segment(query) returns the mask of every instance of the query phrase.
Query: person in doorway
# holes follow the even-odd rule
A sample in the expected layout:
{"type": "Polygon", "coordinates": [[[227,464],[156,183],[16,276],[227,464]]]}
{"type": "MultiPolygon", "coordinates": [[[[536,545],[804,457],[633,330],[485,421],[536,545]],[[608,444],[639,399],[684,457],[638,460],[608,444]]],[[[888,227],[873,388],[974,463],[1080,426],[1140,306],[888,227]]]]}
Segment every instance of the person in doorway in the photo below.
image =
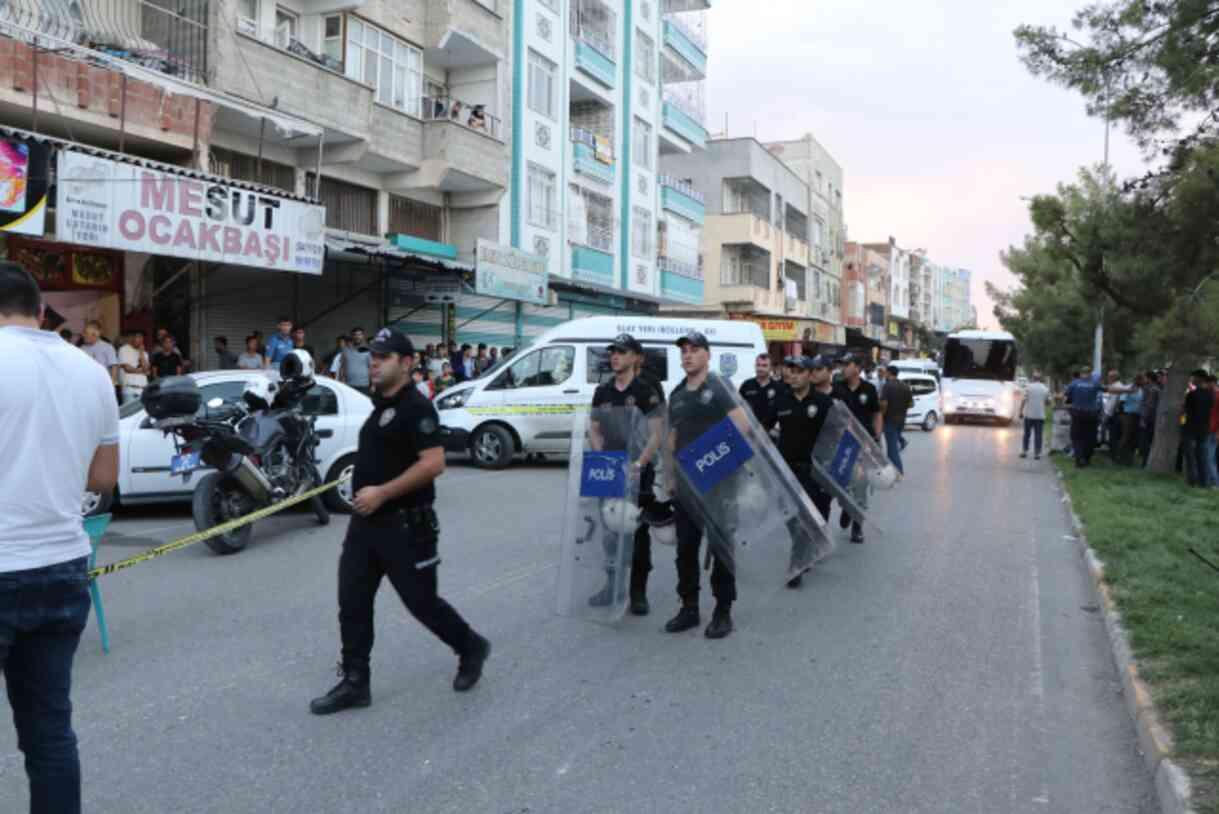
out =
{"type": "Polygon", "coordinates": [[[111,386],[115,393],[117,402],[121,402],[121,389],[119,381],[119,361],[114,346],[107,341],[101,338],[101,324],[97,321],[91,320],[86,323],[80,347],[87,355],[104,368],[111,380],[111,386]]]}
{"type": "MultiPolygon", "coordinates": [[[[881,410],[880,399],[875,387],[862,379],[862,361],[854,354],[845,354],[842,358],[842,380],[834,389],[834,398],[843,402],[863,427],[879,442],[883,431],[883,414],[881,410]]],[[[862,510],[867,508],[869,486],[866,478],[860,477],[855,479],[851,487],[853,497],[862,510]]],[[[865,543],[861,524],[851,519],[844,508],[840,517],[840,525],[843,529],[851,527],[851,542],[857,544],[865,543]]]]}
{"type": "Polygon", "coordinates": [[[277,323],[277,332],[268,340],[265,354],[267,367],[277,370],[281,362],[295,349],[292,337],[293,323],[291,319],[285,316],[279,319],[277,323]]]}
{"type": "Polygon", "coordinates": [[[229,370],[238,369],[239,356],[229,350],[227,337],[222,335],[214,337],[213,344],[213,348],[218,360],[218,369],[223,370],[229,370]]]}
{"type": "Polygon", "coordinates": [[[374,390],[374,408],[360,430],[352,483],[354,512],[343,543],[339,563],[339,620],[342,645],[339,684],[310,704],[311,712],[319,716],[370,705],[370,659],[374,638],[374,597],[383,578],[387,576],[409,612],[460,657],[453,690],[468,691],[478,683],[492,645],[474,630],[438,593],[439,523],[434,509],[435,481],[446,468],[437,412],[409,381],[416,363],[416,354],[410,339],[396,330],[382,328],[369,348],[370,375],[374,390]]]}
{"type": "Polygon", "coordinates": [[[316,360],[316,355],[312,346],[306,343],[306,333],[304,328],[300,326],[293,327],[292,336],[293,350],[303,350],[309,354],[310,358],[316,360]]]}
{"type": "Polygon", "coordinates": [[[766,352],[757,356],[755,360],[755,377],[748,380],[741,385],[739,393],[749,406],[762,427],[770,428],[774,426],[776,405],[779,397],[790,390],[787,384],[772,377],[771,357],[766,352]]]}
{"type": "Polygon", "coordinates": [[[1043,445],[1044,427],[1046,416],[1046,405],[1049,398],[1049,390],[1042,380],[1041,371],[1034,370],[1030,382],[1026,387],[1019,414],[1023,422],[1023,436],[1021,458],[1027,458],[1031,434],[1034,441],[1034,460],[1040,460],[1043,445]]]}
{"type": "Polygon", "coordinates": [[[370,385],[370,352],[363,329],[358,327],[352,329],[350,342],[347,348],[341,354],[342,361],[341,380],[350,386],[366,395],[371,394],[370,385]]]}
{"type": "Polygon", "coordinates": [[[904,429],[908,412],[913,405],[913,397],[909,386],[900,380],[898,367],[890,364],[883,372],[884,381],[879,395],[883,420],[883,431],[887,456],[898,472],[900,477],[904,477],[904,468],[901,456],[901,436],[904,429]]]}
{"type": "Polygon", "coordinates": [[[176,348],[173,337],[167,334],[161,338],[160,347],[153,352],[150,360],[155,378],[160,379],[172,376],[182,375],[183,369],[183,358],[176,348]]]}
{"type": "Polygon", "coordinates": [[[259,341],[256,334],[250,334],[245,339],[245,351],[237,358],[237,368],[257,370],[266,367],[265,358],[259,350],[259,341]]]}
{"type": "Polygon", "coordinates": [[[119,349],[118,356],[123,404],[139,399],[148,382],[151,371],[150,359],[144,347],[145,336],[141,331],[133,330],[128,334],[128,341],[119,349]]]}
{"type": "Polygon", "coordinates": [[[0,513],[0,671],[6,683],[18,748],[24,753],[31,813],[78,814],[82,811],[80,758],[72,721],[71,685],[74,656],[91,608],[88,571],[91,543],[80,522],[81,497],[86,490],[109,495],[117,484],[119,420],[111,376],[94,362],[39,327],[43,312],[40,290],[32,275],[16,263],[0,263],[0,418],[10,431],[0,434],[0,491],[6,506],[0,513]]]}

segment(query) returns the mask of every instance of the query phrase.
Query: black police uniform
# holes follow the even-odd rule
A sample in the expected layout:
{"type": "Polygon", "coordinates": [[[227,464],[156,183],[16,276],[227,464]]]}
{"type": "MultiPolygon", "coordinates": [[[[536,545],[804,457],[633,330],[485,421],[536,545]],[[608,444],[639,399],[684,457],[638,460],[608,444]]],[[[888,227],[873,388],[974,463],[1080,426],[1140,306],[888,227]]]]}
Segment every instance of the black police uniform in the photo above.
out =
{"type": "MultiPolygon", "coordinates": [[[[625,390],[620,390],[613,379],[599,386],[595,391],[592,404],[594,421],[598,418],[598,408],[637,407],[646,418],[658,418],[664,404],[663,391],[654,383],[639,376],[635,376],[625,390]]],[[[637,528],[634,536],[630,582],[630,597],[633,604],[641,601],[645,598],[648,575],[652,569],[650,536],[646,524],[641,523],[637,528]]],[[[622,428],[615,426],[618,422],[607,420],[597,423],[603,439],[603,448],[607,450],[622,450],[628,448],[629,440],[623,436],[622,428]]],[[[640,472],[639,503],[641,509],[646,508],[654,501],[653,487],[655,476],[654,464],[650,463],[640,472]]]]}
{"type": "Polygon", "coordinates": [[[781,395],[776,404],[776,416],[779,429],[778,450],[823,517],[828,519],[832,497],[818,486],[811,476],[811,460],[813,450],[826,419],[833,406],[833,397],[811,386],[804,398],[798,398],[792,390],[781,395]]]}
{"type": "Polygon", "coordinates": [[[754,415],[763,426],[769,429],[774,423],[777,400],[785,393],[790,393],[790,389],[785,382],[771,377],[764,386],[756,377],[750,379],[743,384],[739,391],[740,395],[749,405],[754,415]]]}
{"type": "MultiPolygon", "coordinates": [[[[384,504],[370,516],[352,515],[339,560],[338,583],[343,682],[327,696],[314,702],[314,711],[319,713],[368,704],[369,661],[374,639],[374,600],[382,579],[387,576],[409,612],[462,658],[459,679],[472,661],[476,661],[478,673],[490,647],[437,592],[439,524],[433,506],[436,490],[432,482],[384,504]],[[342,692],[346,683],[363,691],[364,702],[350,703],[342,692]],[[338,703],[325,703],[339,692],[338,703]]],[[[443,446],[438,433],[438,415],[430,402],[409,381],[394,395],[385,399],[374,395],[374,409],[361,427],[352,482],[353,495],[363,487],[381,485],[395,479],[417,462],[423,450],[443,446]]],[[[468,689],[477,678],[463,686],[454,685],[456,689],[468,689]]]]}
{"type": "MultiPolygon", "coordinates": [[[[677,450],[681,450],[725,418],[737,406],[724,389],[724,385],[709,374],[707,379],[698,389],[688,390],[684,377],[670,394],[669,407],[670,420],[677,450]]],[[[700,588],[699,551],[704,530],[697,520],[685,506],[684,487],[679,487],[675,515],[677,547],[678,594],[684,607],[697,607],[700,588]]],[[[710,583],[717,604],[727,607],[736,599],[736,583],[734,574],[721,560],[713,545],[713,564],[710,583]]],[[[732,540],[721,542],[730,549],[732,540]]]]}

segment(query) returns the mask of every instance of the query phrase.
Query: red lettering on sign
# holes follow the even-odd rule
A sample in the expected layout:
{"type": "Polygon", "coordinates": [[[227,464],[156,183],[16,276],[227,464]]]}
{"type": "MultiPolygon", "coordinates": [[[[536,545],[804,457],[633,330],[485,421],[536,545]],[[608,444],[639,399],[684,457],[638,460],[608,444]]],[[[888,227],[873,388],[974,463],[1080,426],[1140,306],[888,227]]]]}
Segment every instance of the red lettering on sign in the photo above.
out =
{"type": "Polygon", "coordinates": [[[148,233],[153,242],[161,245],[168,244],[171,240],[171,236],[169,233],[171,221],[166,215],[155,215],[148,221],[148,233]]]}
{"type": "Polygon", "coordinates": [[[249,256],[261,257],[262,254],[261,243],[258,233],[255,231],[250,231],[246,238],[243,254],[249,256]]]}
{"type": "Polygon", "coordinates": [[[175,195],[174,196],[175,183],[173,179],[145,171],[141,175],[141,209],[155,209],[163,211],[173,211],[175,195]]]}
{"type": "Polygon", "coordinates": [[[183,215],[191,217],[199,217],[203,214],[201,209],[203,192],[203,185],[197,181],[186,181],[181,183],[179,190],[179,212],[183,215]]]}
{"type": "Polygon", "coordinates": [[[142,239],[145,227],[145,222],[141,213],[135,210],[126,210],[119,216],[118,227],[120,232],[124,238],[133,241],[137,241],[142,239]]]}
{"type": "Polygon", "coordinates": [[[225,254],[240,254],[242,250],[241,231],[235,227],[224,227],[223,232],[223,250],[225,254]]]}
{"type": "Polygon", "coordinates": [[[199,232],[198,248],[203,251],[213,251],[216,253],[222,253],[222,249],[217,237],[221,227],[218,225],[205,225],[200,225],[199,232]]]}
{"type": "Polygon", "coordinates": [[[181,220],[174,236],[173,247],[184,246],[189,246],[192,250],[197,248],[193,231],[193,225],[191,221],[185,220],[181,220]]]}

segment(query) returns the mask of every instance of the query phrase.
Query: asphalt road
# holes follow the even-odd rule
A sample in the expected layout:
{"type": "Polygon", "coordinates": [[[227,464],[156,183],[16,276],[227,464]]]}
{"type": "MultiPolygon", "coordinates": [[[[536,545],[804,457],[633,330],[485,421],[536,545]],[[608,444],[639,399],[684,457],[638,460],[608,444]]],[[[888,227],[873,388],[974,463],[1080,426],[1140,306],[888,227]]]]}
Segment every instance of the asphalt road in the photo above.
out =
{"type": "MultiPolygon", "coordinates": [[[[862,546],[842,545],[794,593],[781,587],[778,556],[742,556],[736,633],[720,642],[659,631],[676,606],[671,549],[657,549],[652,584],[653,615],[607,628],[553,614],[563,464],[532,464],[493,474],[454,464],[441,481],[442,591],[496,647],[481,685],[465,696],[450,691],[456,658],[407,616],[388,585],[379,596],[372,707],[327,718],[310,716],[307,701],[332,685],[338,648],[334,572],[344,517],[322,529],[304,512],[259,524],[249,550],[223,559],[200,545],[102,579],[113,652],[103,655],[92,620],[76,659],[74,697],[88,812],[513,812],[987,812],[1153,812],[1155,796],[1120,696],[1119,682],[1047,462],[1019,461],[1016,432],[983,427],[952,427],[910,435],[906,481],[873,501],[885,533],[862,546]]],[[[191,530],[183,508],[122,513],[102,545],[100,561],[114,560],[191,530]]],[[[26,810],[25,779],[11,726],[0,726],[0,812],[26,810]]],[[[704,589],[704,621],[712,599],[704,589]]]]}

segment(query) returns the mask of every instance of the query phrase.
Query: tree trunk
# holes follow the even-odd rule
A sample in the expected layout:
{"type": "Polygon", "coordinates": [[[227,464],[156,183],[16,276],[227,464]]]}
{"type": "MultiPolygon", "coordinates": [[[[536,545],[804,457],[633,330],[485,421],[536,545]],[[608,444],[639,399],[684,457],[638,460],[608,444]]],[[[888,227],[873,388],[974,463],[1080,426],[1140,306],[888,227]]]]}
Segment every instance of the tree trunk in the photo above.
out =
{"type": "Polygon", "coordinates": [[[1189,381],[1189,366],[1175,363],[1168,371],[1168,380],[1160,396],[1155,422],[1154,442],[1147,465],[1148,471],[1170,474],[1175,473],[1176,457],[1181,435],[1179,420],[1189,381]]]}

